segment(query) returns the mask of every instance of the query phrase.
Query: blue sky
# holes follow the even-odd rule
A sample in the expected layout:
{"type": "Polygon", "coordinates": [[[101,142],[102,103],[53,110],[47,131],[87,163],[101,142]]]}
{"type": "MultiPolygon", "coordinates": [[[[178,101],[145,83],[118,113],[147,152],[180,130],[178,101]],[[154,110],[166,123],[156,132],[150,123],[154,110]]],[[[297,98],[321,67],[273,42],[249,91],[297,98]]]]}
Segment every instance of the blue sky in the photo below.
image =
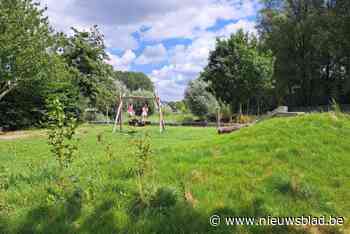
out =
{"type": "Polygon", "coordinates": [[[227,37],[241,28],[252,33],[256,33],[255,26],[257,13],[260,6],[257,0],[128,0],[38,0],[43,5],[48,7],[47,13],[51,22],[58,30],[69,33],[72,26],[82,30],[89,28],[97,23],[104,35],[110,60],[108,61],[116,70],[144,72],[153,80],[160,95],[164,100],[179,100],[183,98],[184,91],[188,82],[196,78],[206,65],[209,52],[215,48],[215,41],[217,37],[227,37]]]}

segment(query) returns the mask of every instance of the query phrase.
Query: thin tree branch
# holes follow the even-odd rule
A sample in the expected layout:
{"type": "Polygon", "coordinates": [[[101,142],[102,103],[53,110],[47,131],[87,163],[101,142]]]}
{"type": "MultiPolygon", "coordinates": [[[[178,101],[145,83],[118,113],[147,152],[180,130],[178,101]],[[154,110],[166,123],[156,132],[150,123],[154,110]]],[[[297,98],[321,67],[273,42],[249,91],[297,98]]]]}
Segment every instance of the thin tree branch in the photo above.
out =
{"type": "Polygon", "coordinates": [[[9,93],[13,90],[15,89],[16,85],[16,83],[12,83],[10,80],[7,84],[8,88],[7,88],[3,91],[0,92],[0,101],[9,93]]]}

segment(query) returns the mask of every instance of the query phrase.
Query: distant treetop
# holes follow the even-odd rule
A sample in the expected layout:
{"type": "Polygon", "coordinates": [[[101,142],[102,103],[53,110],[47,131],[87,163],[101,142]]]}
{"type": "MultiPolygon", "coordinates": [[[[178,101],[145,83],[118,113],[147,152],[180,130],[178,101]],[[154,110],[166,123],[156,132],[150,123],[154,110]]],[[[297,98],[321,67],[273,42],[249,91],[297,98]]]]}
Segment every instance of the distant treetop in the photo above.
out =
{"type": "Polygon", "coordinates": [[[154,91],[154,85],[150,78],[145,75],[144,73],[136,72],[128,72],[116,71],[115,74],[115,78],[118,80],[122,81],[130,91],[144,90],[152,92],[154,91]]]}

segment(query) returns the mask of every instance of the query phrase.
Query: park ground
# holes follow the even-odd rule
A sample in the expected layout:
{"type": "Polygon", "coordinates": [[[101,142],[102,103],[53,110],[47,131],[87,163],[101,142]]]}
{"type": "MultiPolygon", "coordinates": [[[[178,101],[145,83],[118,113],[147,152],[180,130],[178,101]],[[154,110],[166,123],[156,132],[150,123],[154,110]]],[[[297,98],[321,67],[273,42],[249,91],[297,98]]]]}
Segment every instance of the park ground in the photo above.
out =
{"type": "Polygon", "coordinates": [[[157,127],[137,128],[127,128],[121,133],[112,134],[111,126],[83,125],[78,130],[78,151],[70,168],[63,172],[58,170],[57,162],[50,151],[45,130],[37,130],[0,136],[0,233],[349,233],[350,215],[350,117],[328,113],[307,115],[302,117],[265,120],[253,126],[228,135],[218,136],[215,128],[170,127],[161,135],[157,127]],[[209,226],[209,218],[212,214],[261,217],[268,216],[337,216],[345,218],[345,225],[337,227],[264,227],[244,226],[227,227],[223,225],[216,227],[209,226]],[[152,151],[151,155],[152,175],[147,178],[147,188],[151,198],[150,204],[146,206],[138,203],[138,188],[135,173],[136,162],[135,155],[137,139],[148,134],[152,151]],[[68,192],[63,194],[57,189],[58,175],[64,173],[70,181],[68,192]]]}

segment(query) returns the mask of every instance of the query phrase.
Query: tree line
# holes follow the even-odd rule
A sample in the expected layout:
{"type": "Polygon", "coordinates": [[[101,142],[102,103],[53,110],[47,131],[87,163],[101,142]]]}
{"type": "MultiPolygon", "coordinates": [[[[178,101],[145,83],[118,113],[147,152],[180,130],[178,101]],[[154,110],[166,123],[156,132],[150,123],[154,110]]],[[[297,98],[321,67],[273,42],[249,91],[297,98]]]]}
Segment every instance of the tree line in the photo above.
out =
{"type": "MultiPolygon", "coordinates": [[[[335,101],[341,104],[350,104],[350,1],[346,0],[261,0],[263,7],[258,15],[257,26],[257,35],[245,33],[241,30],[234,34],[230,38],[218,39],[215,50],[210,53],[208,64],[195,82],[207,82],[206,91],[214,95],[220,104],[227,105],[235,112],[240,113],[244,112],[257,114],[274,108],[279,105],[296,106],[307,106],[328,105],[335,101]]],[[[193,98],[189,94],[196,92],[192,81],[186,92],[187,102],[191,103],[193,98]]]]}

